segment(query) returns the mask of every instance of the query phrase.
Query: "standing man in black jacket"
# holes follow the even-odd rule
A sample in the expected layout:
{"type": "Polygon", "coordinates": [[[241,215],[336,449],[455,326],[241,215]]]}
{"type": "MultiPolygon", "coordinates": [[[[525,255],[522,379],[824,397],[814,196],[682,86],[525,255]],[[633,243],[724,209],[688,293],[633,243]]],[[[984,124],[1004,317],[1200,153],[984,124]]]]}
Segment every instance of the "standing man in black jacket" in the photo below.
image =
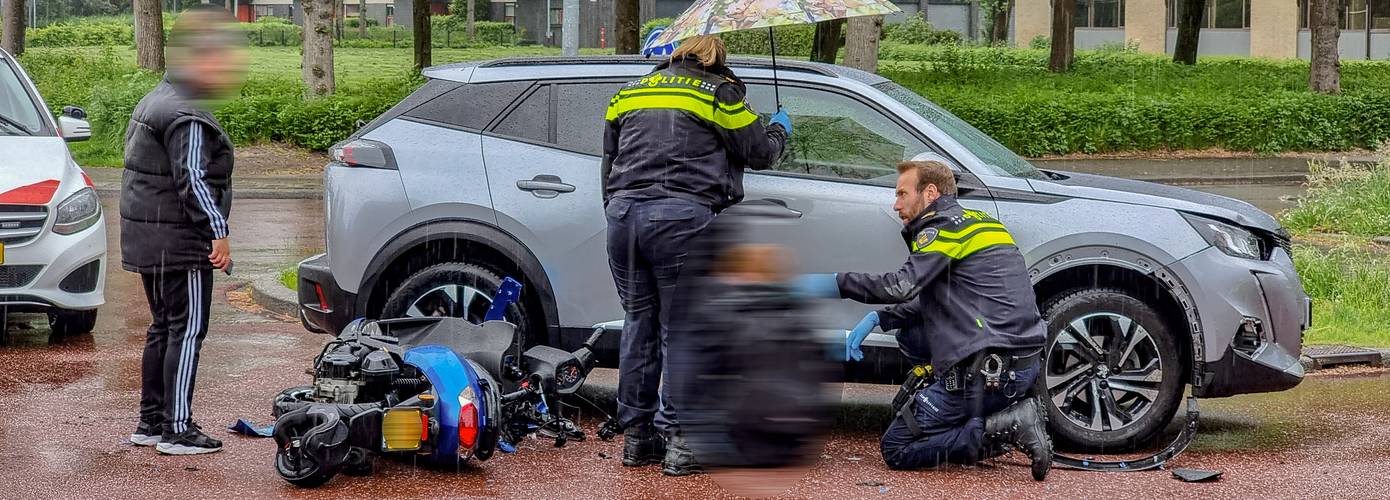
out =
{"type": "Polygon", "coordinates": [[[701,470],[676,430],[670,397],[660,386],[665,365],[666,336],[673,295],[687,249],[717,213],[743,199],[743,169],[769,169],[781,158],[791,127],[789,117],[779,110],[767,127],[745,101],[746,87],[725,65],[726,53],[722,40],[714,35],[689,38],[653,73],[627,84],[613,97],[607,110],[603,165],[603,195],[608,225],[607,246],[610,266],[626,316],[620,344],[617,418],[624,429],[624,466],[640,466],[660,460],[667,475],[686,475],[701,470]]]}
{"type": "Polygon", "coordinates": [[[213,268],[230,273],[232,263],[228,227],[231,204],[232,142],[206,107],[208,102],[232,92],[243,81],[246,63],[245,38],[233,31],[224,11],[194,8],[181,15],[170,33],[167,76],[136,107],[126,129],[123,185],[120,205],[122,268],[140,274],[152,315],[142,362],[142,389],[139,424],[129,439],[134,445],[155,446],[159,453],[185,455],[220,451],[222,443],[204,434],[192,419],[191,405],[201,343],[207,333],[213,268]]]}

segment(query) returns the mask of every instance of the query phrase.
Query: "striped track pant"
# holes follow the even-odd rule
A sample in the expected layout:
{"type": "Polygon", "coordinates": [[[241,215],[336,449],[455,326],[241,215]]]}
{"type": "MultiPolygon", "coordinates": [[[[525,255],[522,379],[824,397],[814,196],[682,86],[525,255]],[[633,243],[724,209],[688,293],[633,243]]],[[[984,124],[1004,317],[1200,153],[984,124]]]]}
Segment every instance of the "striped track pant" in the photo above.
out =
{"type": "Polygon", "coordinates": [[[165,432],[179,433],[185,431],[191,418],[191,404],[201,345],[207,331],[211,297],[212,269],[198,270],[171,270],[155,273],[142,273],[142,280],[152,316],[152,323],[148,330],[142,365],[142,389],[140,416],[144,422],[163,423],[165,432]]]}

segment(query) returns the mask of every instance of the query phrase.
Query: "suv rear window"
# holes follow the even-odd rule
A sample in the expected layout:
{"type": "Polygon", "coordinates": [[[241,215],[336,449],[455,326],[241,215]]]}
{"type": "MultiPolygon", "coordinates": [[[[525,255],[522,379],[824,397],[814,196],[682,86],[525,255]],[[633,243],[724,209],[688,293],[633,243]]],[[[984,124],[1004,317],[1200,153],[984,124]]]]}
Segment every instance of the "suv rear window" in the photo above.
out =
{"type": "MultiPolygon", "coordinates": [[[[487,83],[464,84],[437,96],[405,113],[406,116],[475,130],[482,130],[508,105],[529,86],[531,82],[497,82],[487,83]]],[[[427,92],[428,88],[423,88],[415,94],[427,92]]]]}
{"type": "Polygon", "coordinates": [[[497,134],[540,142],[551,142],[550,133],[550,86],[546,85],[538,88],[512,110],[507,115],[493,130],[497,134]]]}
{"type": "Polygon", "coordinates": [[[609,101],[623,85],[620,81],[609,83],[576,83],[559,85],[557,99],[559,104],[557,124],[557,141],[559,146],[576,151],[597,156],[602,154],[604,132],[606,125],[604,117],[609,101]]]}

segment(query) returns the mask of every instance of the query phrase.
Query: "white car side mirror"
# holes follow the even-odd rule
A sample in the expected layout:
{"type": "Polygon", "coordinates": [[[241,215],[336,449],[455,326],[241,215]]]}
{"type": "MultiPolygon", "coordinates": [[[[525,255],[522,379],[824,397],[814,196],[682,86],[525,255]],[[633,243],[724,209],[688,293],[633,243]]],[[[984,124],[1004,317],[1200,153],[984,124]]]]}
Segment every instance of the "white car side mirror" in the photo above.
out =
{"type": "Polygon", "coordinates": [[[64,140],[68,142],[76,142],[89,140],[91,136],[91,128],[90,124],[87,120],[70,117],[70,116],[63,115],[58,117],[58,123],[61,134],[64,140]]]}

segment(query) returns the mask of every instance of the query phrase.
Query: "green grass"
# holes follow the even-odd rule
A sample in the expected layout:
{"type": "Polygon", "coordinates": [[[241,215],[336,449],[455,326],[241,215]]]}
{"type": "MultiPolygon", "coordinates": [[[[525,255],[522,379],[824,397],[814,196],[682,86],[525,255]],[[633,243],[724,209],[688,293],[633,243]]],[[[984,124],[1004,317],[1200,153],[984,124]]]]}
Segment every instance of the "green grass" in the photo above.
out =
{"type": "Polygon", "coordinates": [[[1383,162],[1373,166],[1330,166],[1319,162],[1310,165],[1308,194],[1299,200],[1298,205],[1282,215],[1283,223],[1296,234],[1325,233],[1340,233],[1363,237],[1390,236],[1390,162],[1383,162]]]}
{"type": "Polygon", "coordinates": [[[1294,250],[1295,263],[1305,289],[1314,300],[1314,326],[1306,333],[1305,342],[1319,344],[1345,344],[1359,346],[1390,347],[1390,290],[1390,255],[1365,249],[1354,244],[1325,249],[1299,243],[1294,250]]]}
{"type": "Polygon", "coordinates": [[[1281,222],[1294,233],[1300,242],[1294,249],[1294,260],[1305,289],[1314,301],[1314,325],[1306,334],[1305,341],[1311,343],[1390,347],[1390,253],[1371,243],[1369,238],[1390,234],[1390,161],[1371,166],[1333,166],[1317,163],[1311,164],[1308,190],[1295,207],[1281,214],[1281,222]]]}
{"type": "Polygon", "coordinates": [[[293,265],[281,270],[278,275],[279,282],[287,288],[293,290],[297,290],[298,279],[297,272],[297,265],[293,265]]]}

